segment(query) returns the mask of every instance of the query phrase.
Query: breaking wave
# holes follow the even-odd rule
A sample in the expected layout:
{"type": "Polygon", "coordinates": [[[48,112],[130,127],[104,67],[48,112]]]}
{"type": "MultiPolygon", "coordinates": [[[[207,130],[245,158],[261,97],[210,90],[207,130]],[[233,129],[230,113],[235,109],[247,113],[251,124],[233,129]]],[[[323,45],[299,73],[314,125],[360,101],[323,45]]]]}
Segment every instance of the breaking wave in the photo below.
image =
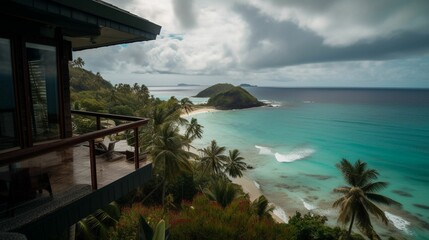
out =
{"type": "Polygon", "coordinates": [[[279,218],[285,223],[288,223],[289,219],[289,217],[288,217],[283,209],[277,206],[276,206],[274,210],[273,209],[273,214],[277,216],[279,218]]]}
{"type": "Polygon", "coordinates": [[[259,189],[260,189],[260,184],[258,182],[254,181],[253,180],[254,185],[259,189]]]}
{"type": "Polygon", "coordinates": [[[307,210],[311,211],[318,208],[317,206],[311,204],[306,202],[302,199],[301,200],[304,206],[307,210]]]}
{"type": "Polygon", "coordinates": [[[412,233],[408,227],[410,224],[411,223],[402,218],[398,216],[392,214],[386,211],[384,212],[386,216],[393,224],[396,228],[404,232],[409,235],[412,235],[412,233]]]}
{"type": "Polygon", "coordinates": [[[295,162],[293,161],[304,159],[312,155],[315,151],[314,149],[308,148],[304,148],[302,149],[296,149],[286,154],[275,153],[275,157],[278,162],[295,162]]]}
{"type": "Polygon", "coordinates": [[[259,100],[262,102],[267,105],[271,107],[280,107],[282,106],[280,102],[267,100],[259,100]]]}
{"type": "Polygon", "coordinates": [[[272,155],[273,153],[271,149],[270,148],[261,146],[255,145],[255,148],[259,149],[259,154],[264,155],[272,155]]]}

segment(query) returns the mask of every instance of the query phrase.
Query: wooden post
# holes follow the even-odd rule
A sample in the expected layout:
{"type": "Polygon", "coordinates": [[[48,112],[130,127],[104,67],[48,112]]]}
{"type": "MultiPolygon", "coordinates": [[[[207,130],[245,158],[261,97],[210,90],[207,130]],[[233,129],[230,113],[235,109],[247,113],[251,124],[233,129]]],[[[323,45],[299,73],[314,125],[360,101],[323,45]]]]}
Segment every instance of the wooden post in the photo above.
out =
{"type": "Polygon", "coordinates": [[[100,130],[101,128],[101,120],[99,116],[96,117],[96,122],[97,130],[100,130]]]}
{"type": "Polygon", "coordinates": [[[90,155],[90,163],[91,179],[92,190],[97,190],[97,178],[96,165],[95,146],[95,140],[93,139],[89,141],[90,155]]]}
{"type": "Polygon", "coordinates": [[[134,129],[134,136],[135,140],[134,147],[134,157],[135,165],[135,169],[139,169],[139,138],[138,127],[137,127],[135,128],[134,129]]]}

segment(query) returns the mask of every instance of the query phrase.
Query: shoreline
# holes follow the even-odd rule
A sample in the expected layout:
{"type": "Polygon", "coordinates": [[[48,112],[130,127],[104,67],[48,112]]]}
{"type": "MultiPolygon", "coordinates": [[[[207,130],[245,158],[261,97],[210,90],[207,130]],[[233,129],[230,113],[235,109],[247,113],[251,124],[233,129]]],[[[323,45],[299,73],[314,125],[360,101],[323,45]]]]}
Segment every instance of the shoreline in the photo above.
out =
{"type": "Polygon", "coordinates": [[[187,113],[183,113],[179,116],[183,117],[187,117],[197,115],[197,114],[208,113],[222,111],[214,108],[215,107],[208,106],[204,106],[200,107],[197,105],[199,107],[195,107],[191,112],[187,113]]]}
{"type": "Polygon", "coordinates": [[[203,113],[208,113],[224,111],[231,111],[242,110],[258,108],[264,108],[268,107],[270,108],[274,107],[275,108],[276,106],[269,105],[265,105],[253,107],[246,108],[240,109],[218,109],[212,106],[202,105],[194,105],[194,109],[188,113],[184,112],[182,112],[180,116],[182,117],[186,117],[195,115],[203,113]]]}
{"type": "MultiPolygon", "coordinates": [[[[231,182],[233,183],[241,186],[243,190],[243,192],[248,194],[251,202],[263,195],[262,191],[257,187],[256,186],[254,181],[248,178],[244,175],[243,177],[239,178],[230,178],[231,182]]],[[[278,206],[271,202],[269,202],[270,205],[275,207],[274,211],[270,213],[273,219],[278,223],[287,223],[282,218],[275,214],[275,210],[279,208],[278,206]]]]}
{"type": "MultiPolygon", "coordinates": [[[[297,211],[304,213],[310,212],[329,217],[326,224],[331,227],[335,227],[339,225],[336,222],[336,217],[326,212],[327,211],[336,211],[336,209],[331,209],[331,206],[316,205],[306,202],[301,198],[296,201],[294,199],[291,203],[297,205],[291,208],[289,206],[283,210],[284,204],[279,205],[270,200],[273,196],[263,194],[260,188],[256,186],[260,184],[250,177],[245,175],[241,178],[229,178],[233,183],[241,186],[244,193],[247,193],[251,202],[258,198],[260,195],[265,195],[271,206],[275,207],[275,208],[271,215],[276,222],[281,223],[287,223],[288,219],[297,211]]],[[[413,236],[413,232],[410,228],[411,226],[416,225],[425,229],[429,229],[427,223],[416,217],[410,220],[410,214],[405,214],[399,210],[390,208],[384,209],[383,210],[387,212],[389,216],[389,225],[387,226],[381,225],[378,221],[374,221],[378,233],[382,236],[394,236],[399,238],[413,236]]],[[[185,117],[205,113],[224,111],[213,108],[215,107],[199,106],[197,108],[188,114],[183,114],[180,116],[185,117]]],[[[360,233],[360,232],[355,230],[355,232],[360,233]]]]}
{"type": "MultiPolygon", "coordinates": [[[[249,199],[252,203],[256,199],[263,195],[262,191],[255,185],[255,181],[251,180],[251,179],[244,175],[243,177],[239,178],[229,178],[231,182],[238,185],[242,187],[244,193],[249,194],[249,199]]],[[[196,105],[199,107],[193,108],[195,109],[188,113],[183,113],[179,116],[186,117],[193,116],[199,114],[216,112],[223,111],[210,106],[200,106],[196,105]]],[[[275,207],[274,211],[270,213],[275,222],[282,223],[286,223],[285,219],[283,219],[274,212],[278,211],[282,211],[280,215],[284,214],[283,218],[289,218],[281,208],[275,204],[271,202],[269,202],[270,205],[275,207]]],[[[198,151],[191,151],[197,154],[198,154],[198,151]]]]}

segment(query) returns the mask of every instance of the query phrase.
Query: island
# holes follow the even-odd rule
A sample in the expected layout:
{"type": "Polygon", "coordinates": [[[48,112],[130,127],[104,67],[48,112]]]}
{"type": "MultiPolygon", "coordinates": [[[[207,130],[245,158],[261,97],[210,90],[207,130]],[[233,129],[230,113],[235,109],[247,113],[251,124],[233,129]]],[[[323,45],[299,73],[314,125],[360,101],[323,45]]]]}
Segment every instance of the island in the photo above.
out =
{"type": "Polygon", "coordinates": [[[176,85],[180,87],[195,86],[201,86],[197,84],[188,84],[184,83],[180,83],[176,85]]]}
{"type": "Polygon", "coordinates": [[[257,98],[252,95],[246,90],[239,86],[234,86],[231,84],[222,83],[224,84],[217,84],[205,89],[196,95],[195,97],[209,97],[207,105],[215,107],[217,109],[225,110],[236,109],[241,109],[255,107],[264,106],[265,104],[257,100],[257,98]]]}
{"type": "Polygon", "coordinates": [[[209,98],[214,96],[222,92],[224,92],[234,88],[234,85],[226,83],[219,83],[205,89],[198,93],[195,97],[204,98],[209,98]]]}
{"type": "Polygon", "coordinates": [[[243,83],[239,85],[241,86],[239,87],[257,87],[257,85],[253,85],[245,83],[243,83]]]}

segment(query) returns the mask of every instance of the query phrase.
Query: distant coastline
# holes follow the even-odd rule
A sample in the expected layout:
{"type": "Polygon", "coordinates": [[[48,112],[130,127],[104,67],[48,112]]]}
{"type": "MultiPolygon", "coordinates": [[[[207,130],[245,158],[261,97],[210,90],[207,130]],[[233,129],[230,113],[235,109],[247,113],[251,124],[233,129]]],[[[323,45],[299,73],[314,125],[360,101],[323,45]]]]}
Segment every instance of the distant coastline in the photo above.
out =
{"type": "Polygon", "coordinates": [[[190,84],[180,83],[178,84],[176,85],[181,87],[184,86],[200,86],[202,85],[194,84],[190,84]]]}
{"type": "Polygon", "coordinates": [[[241,87],[259,87],[257,85],[253,85],[245,83],[238,85],[241,87]]]}

